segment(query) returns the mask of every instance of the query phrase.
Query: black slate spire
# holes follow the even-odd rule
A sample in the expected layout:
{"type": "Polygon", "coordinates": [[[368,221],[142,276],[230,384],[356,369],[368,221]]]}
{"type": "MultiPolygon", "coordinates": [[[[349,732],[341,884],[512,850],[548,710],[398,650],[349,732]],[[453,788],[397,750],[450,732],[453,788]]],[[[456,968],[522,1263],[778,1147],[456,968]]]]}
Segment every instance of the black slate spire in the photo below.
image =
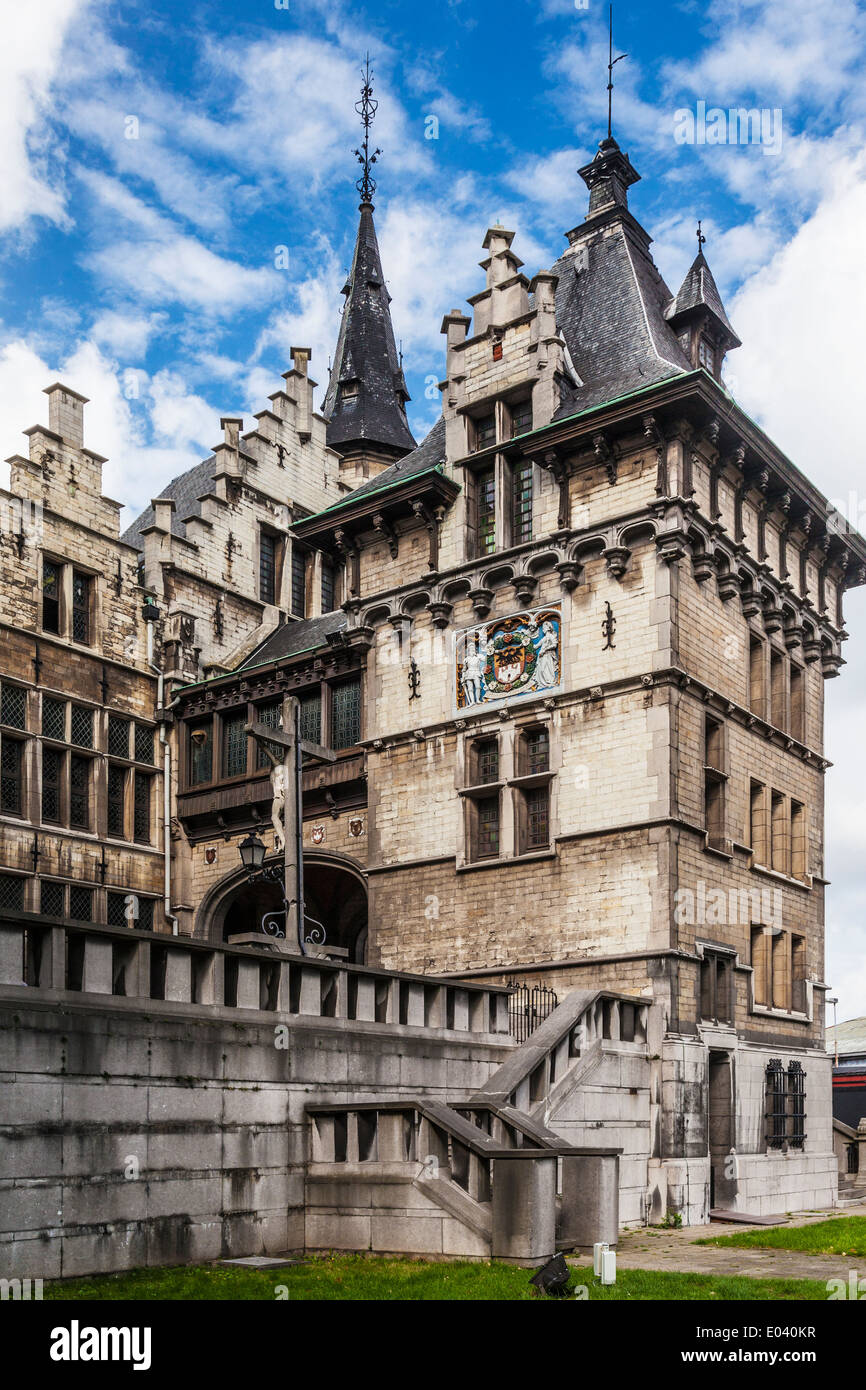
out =
{"type": "Polygon", "coordinates": [[[378,453],[385,465],[416,447],[408,424],[404,405],[410,399],[396,347],[390,313],[391,298],[386,287],[373,218],[372,194],[375,186],[369,172],[380,151],[369,154],[369,132],[376,105],[373,100],[368,59],[358,109],[365,131],[362,150],[355,151],[364,172],[357,185],[361,194],[359,229],[350,273],[342,292],[346,297],[332,372],[322,411],[327,421],[327,443],[341,454],[378,453]]]}
{"type": "MultiPolygon", "coordinates": [[[[726,350],[740,346],[740,342],[728,318],[708,263],[701,248],[697,254],[677,294],[666,312],[666,317],[676,332],[697,315],[702,315],[711,322],[726,350]]],[[[705,239],[701,238],[701,247],[705,239]]]]}

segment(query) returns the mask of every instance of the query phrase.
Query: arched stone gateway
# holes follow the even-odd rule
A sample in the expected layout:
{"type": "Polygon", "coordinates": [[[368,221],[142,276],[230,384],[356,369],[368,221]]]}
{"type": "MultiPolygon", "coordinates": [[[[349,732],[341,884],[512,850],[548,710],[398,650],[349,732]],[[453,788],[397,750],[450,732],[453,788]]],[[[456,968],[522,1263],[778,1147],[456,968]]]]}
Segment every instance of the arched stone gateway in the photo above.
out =
{"type": "MultiPolygon", "coordinates": [[[[325,954],[333,950],[339,959],[364,964],[366,957],[367,933],[367,890],[364,874],[355,862],[345,856],[304,853],[305,918],[308,931],[320,924],[325,931],[325,954]]],[[[225,941],[237,934],[262,931],[264,922],[275,919],[284,930],[281,884],[263,879],[250,881],[240,868],[217,885],[202,901],[195,934],[216,941],[225,941]]]]}

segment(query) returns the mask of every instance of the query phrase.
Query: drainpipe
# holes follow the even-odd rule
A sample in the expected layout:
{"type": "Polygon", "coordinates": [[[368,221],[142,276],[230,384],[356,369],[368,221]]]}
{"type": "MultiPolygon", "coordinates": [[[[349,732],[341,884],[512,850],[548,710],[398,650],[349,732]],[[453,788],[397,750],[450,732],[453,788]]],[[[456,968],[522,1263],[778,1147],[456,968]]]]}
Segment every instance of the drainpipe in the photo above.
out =
{"type": "Polygon", "coordinates": [[[154,664],[154,624],[159,615],[157,608],[148,595],[142,610],[146,624],[147,640],[147,665],[158,676],[157,712],[159,720],[159,739],[163,752],[163,820],[162,824],[164,857],[164,917],[171,923],[172,935],[176,937],[179,933],[178,917],[171,911],[171,868],[170,823],[171,749],[166,732],[164,699],[165,683],[163,670],[154,664]]]}

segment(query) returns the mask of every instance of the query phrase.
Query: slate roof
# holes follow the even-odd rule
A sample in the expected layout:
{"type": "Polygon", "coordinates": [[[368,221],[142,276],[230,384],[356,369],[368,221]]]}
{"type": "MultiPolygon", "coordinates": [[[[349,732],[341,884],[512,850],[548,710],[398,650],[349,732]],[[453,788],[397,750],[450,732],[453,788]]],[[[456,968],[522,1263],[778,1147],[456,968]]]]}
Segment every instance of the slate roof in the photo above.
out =
{"type": "Polygon", "coordinates": [[[673,302],[668,309],[666,316],[671,321],[681,314],[696,308],[708,308],[727,331],[733,341],[732,345],[739,346],[740,341],[728,319],[719,293],[709,266],[702,252],[699,252],[691,266],[673,302]]]}
{"type": "MultiPolygon", "coordinates": [[[[625,180],[615,204],[590,214],[580,228],[570,235],[578,250],[571,248],[551,269],[559,277],[556,294],[556,318],[580,382],[565,398],[553,418],[559,419],[693,369],[665,315],[674,297],[648,253],[648,238],[628,210],[625,180]]],[[[631,168],[618,146],[609,158],[631,168]]]]}
{"type": "Polygon", "coordinates": [[[237,670],[242,671],[306,651],[323,647],[329,634],[340,630],[346,626],[347,618],[344,612],[338,610],[318,618],[284,623],[272,632],[256,650],[252,652],[237,670]]]}
{"type": "Polygon", "coordinates": [[[342,499],[325,510],[330,511],[360,497],[377,493],[412,476],[421,474],[445,463],[445,421],[441,416],[428,433],[423,442],[389,468],[355,488],[342,499]]]}
{"type": "MultiPolygon", "coordinates": [[[[212,456],[167,484],[158,495],[162,498],[173,498],[177,504],[171,520],[172,533],[184,539],[186,532],[183,519],[190,516],[199,516],[201,512],[200,497],[212,491],[216,459],[212,456]]],[[[154,522],[154,510],[151,504],[136,518],[121,538],[141,550],[143,546],[141,532],[154,522]]]]}
{"type": "Polygon", "coordinates": [[[331,377],[322,410],[327,422],[327,443],[336,450],[363,442],[408,451],[416,445],[408,425],[404,407],[409,395],[398,357],[389,308],[391,299],[386,287],[374,224],[372,205],[364,201],[361,205],[357,239],[350,274],[343,291],[346,298],[331,377]],[[350,401],[345,398],[344,388],[349,382],[357,385],[357,395],[350,401]]]}

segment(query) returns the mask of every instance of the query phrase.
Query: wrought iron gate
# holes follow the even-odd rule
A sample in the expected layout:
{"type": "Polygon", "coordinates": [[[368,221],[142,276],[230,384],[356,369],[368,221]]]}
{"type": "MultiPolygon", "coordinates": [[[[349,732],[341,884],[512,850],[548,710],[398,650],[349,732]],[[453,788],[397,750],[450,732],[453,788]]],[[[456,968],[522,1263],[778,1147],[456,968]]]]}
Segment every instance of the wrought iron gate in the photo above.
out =
{"type": "Polygon", "coordinates": [[[539,986],[528,986],[510,982],[511,997],[509,1001],[509,1026],[511,1034],[517,1042],[524,1042],[552,1012],[557,1006],[557,996],[553,990],[539,986]]]}

